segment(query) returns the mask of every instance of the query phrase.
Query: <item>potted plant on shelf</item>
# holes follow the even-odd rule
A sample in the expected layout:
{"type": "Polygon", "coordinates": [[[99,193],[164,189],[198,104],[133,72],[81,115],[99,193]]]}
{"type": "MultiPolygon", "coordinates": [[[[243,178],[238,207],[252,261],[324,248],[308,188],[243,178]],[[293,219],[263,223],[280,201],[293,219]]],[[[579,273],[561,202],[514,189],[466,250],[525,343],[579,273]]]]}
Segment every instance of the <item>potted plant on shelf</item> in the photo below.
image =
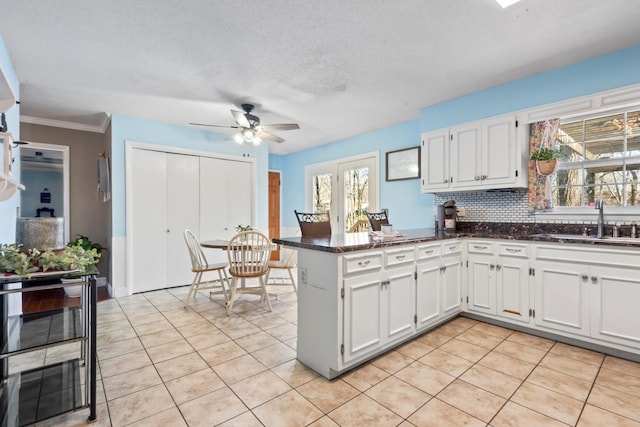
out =
{"type": "MultiPolygon", "coordinates": [[[[87,274],[90,268],[99,262],[103,246],[98,243],[93,242],[87,237],[79,234],[76,239],[67,244],[64,251],[60,253],[59,258],[57,261],[59,266],[63,266],[65,270],[78,270],[76,275],[70,277],[61,279],[62,283],[83,283],[82,276],[87,274]]],[[[81,286],[65,286],[64,290],[67,295],[72,298],[80,296],[81,290],[81,286]]]]}
{"type": "Polygon", "coordinates": [[[541,147],[531,152],[530,159],[535,161],[537,170],[540,175],[550,175],[555,171],[557,163],[557,159],[561,157],[563,152],[562,147],[559,146],[555,148],[547,147],[541,147]]]}

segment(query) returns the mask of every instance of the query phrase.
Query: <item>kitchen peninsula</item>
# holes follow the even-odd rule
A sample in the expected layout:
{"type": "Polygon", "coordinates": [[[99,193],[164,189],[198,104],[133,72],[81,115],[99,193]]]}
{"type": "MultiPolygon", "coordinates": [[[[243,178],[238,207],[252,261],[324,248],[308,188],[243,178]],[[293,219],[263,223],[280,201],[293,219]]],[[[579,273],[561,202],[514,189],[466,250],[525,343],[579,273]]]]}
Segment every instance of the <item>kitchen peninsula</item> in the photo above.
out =
{"type": "Polygon", "coordinates": [[[491,224],[479,227],[458,229],[456,233],[438,234],[432,229],[403,230],[401,235],[376,240],[367,233],[339,234],[322,237],[295,237],[274,239],[275,243],[298,249],[298,359],[327,378],[334,378],[350,369],[439,325],[460,314],[633,360],[640,361],[640,313],[634,305],[640,298],[640,239],[597,239],[557,233],[582,233],[585,228],[537,224],[491,224]]]}

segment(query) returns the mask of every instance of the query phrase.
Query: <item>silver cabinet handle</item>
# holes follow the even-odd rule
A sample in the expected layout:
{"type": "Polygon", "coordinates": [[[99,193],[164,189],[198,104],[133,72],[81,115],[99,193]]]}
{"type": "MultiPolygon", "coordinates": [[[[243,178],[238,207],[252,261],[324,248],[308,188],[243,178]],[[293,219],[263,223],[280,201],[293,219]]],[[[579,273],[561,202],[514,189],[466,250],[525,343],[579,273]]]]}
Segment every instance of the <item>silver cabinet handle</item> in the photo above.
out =
{"type": "Polygon", "coordinates": [[[390,285],[390,281],[388,278],[387,280],[381,281],[381,286],[386,286],[390,285]]]}
{"type": "Polygon", "coordinates": [[[358,265],[363,268],[369,265],[370,261],[371,260],[368,260],[364,261],[360,261],[359,260],[358,265]]]}
{"type": "Polygon", "coordinates": [[[481,178],[483,180],[487,179],[487,175],[482,175],[481,178]]]}
{"type": "Polygon", "coordinates": [[[435,251],[433,250],[426,250],[423,252],[427,255],[429,255],[433,253],[435,251]]]}
{"type": "Polygon", "coordinates": [[[591,276],[591,280],[593,284],[595,284],[599,281],[598,280],[597,276],[591,276]]]}
{"type": "Polygon", "coordinates": [[[396,255],[396,260],[401,261],[405,259],[406,257],[406,255],[396,255]]]}
{"type": "Polygon", "coordinates": [[[488,246],[473,245],[474,249],[481,250],[487,250],[488,248],[488,246]]]}
{"type": "Polygon", "coordinates": [[[456,249],[457,247],[455,246],[450,246],[447,248],[451,251],[457,250],[456,249]]]}
{"type": "Polygon", "coordinates": [[[588,279],[588,275],[586,274],[582,274],[581,277],[583,281],[589,280],[588,279]]]}
{"type": "Polygon", "coordinates": [[[497,267],[493,264],[490,264],[490,270],[494,270],[494,268],[497,267]]]}
{"type": "Polygon", "coordinates": [[[446,179],[442,182],[444,183],[448,183],[449,182],[448,179],[446,179]]]}
{"type": "Polygon", "coordinates": [[[518,253],[522,252],[522,249],[510,248],[505,248],[506,253],[507,252],[514,253],[518,253]]]}
{"type": "Polygon", "coordinates": [[[499,271],[500,271],[502,267],[499,263],[497,266],[496,264],[496,270],[499,271]]]}
{"type": "Polygon", "coordinates": [[[476,180],[476,181],[481,179],[481,177],[480,176],[476,176],[475,175],[474,180],[476,180]]]}

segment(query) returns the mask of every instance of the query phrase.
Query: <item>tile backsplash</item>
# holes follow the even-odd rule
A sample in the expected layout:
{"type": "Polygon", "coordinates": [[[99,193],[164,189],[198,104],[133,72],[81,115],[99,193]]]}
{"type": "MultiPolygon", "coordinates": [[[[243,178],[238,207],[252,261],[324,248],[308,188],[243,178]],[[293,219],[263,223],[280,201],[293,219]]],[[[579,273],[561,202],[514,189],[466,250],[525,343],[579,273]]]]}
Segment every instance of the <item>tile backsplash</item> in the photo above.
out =
{"type": "MultiPolygon", "coordinates": [[[[434,194],[434,200],[435,206],[440,205],[449,200],[455,200],[457,207],[465,209],[465,216],[458,218],[462,221],[479,222],[536,222],[534,211],[529,211],[528,198],[528,193],[526,189],[514,189],[512,190],[486,191],[468,192],[446,193],[434,194]]],[[[434,218],[436,215],[436,211],[434,211],[434,218]]]]}

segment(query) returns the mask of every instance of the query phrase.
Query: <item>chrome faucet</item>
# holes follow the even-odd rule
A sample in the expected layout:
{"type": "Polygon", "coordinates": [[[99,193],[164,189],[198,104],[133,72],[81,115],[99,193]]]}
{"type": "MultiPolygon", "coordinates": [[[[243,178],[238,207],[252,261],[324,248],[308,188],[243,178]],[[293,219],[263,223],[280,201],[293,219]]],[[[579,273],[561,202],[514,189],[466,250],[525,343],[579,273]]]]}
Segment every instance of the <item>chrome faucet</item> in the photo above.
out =
{"type": "Polygon", "coordinates": [[[595,200],[595,207],[598,211],[598,215],[597,232],[596,237],[598,238],[602,238],[603,236],[603,226],[604,222],[603,211],[603,203],[602,199],[599,198],[595,200]]]}

